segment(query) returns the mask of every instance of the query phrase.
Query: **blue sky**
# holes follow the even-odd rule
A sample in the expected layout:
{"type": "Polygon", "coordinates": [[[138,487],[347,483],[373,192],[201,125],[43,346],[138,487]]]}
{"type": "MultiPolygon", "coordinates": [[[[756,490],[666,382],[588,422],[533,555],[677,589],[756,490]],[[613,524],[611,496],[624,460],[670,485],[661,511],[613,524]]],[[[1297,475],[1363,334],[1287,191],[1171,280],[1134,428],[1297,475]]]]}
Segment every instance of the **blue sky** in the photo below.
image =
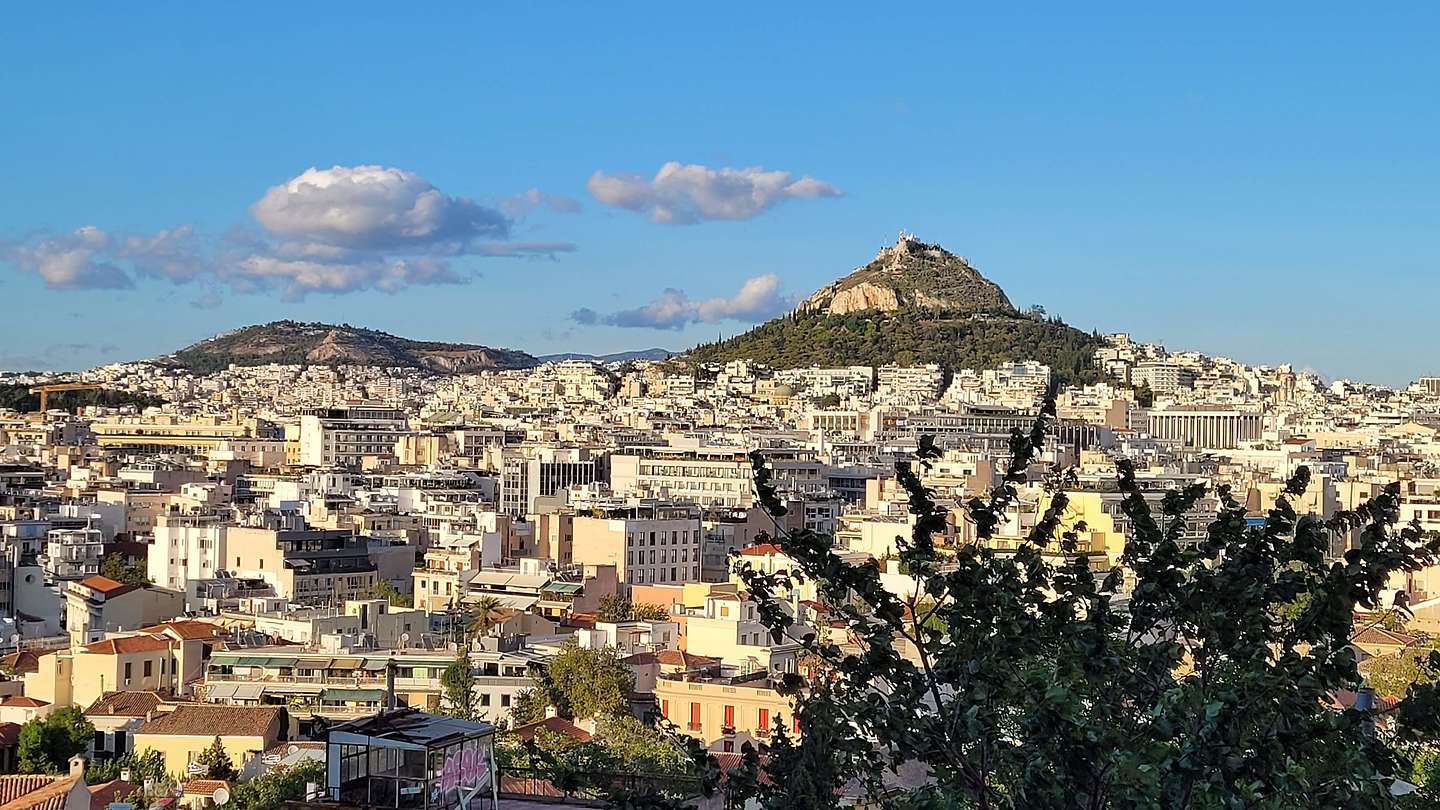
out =
{"type": "Polygon", "coordinates": [[[223,7],[155,3],[16,6],[0,32],[0,367],[74,367],[154,355],[238,325],[282,318],[358,323],[412,337],[471,341],[541,352],[677,347],[735,332],[866,260],[902,227],[966,256],[1022,306],[1038,302],[1073,324],[1265,363],[1291,362],[1326,374],[1395,383],[1440,370],[1430,339],[1437,279],[1437,8],[1327,4],[1208,5],[1189,17],[1143,5],[1027,4],[1022,11],[869,4],[247,4],[223,7]],[[655,182],[667,162],[684,167],[655,182]]]}

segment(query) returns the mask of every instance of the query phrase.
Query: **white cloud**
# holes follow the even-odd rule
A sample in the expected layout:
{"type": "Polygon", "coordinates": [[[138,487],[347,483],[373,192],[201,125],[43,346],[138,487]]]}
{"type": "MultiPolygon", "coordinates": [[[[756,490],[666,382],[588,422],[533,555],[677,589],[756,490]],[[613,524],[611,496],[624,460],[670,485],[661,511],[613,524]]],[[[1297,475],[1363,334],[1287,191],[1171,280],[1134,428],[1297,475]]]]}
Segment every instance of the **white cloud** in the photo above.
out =
{"type": "Polygon", "coordinates": [[[732,297],[717,297],[695,301],[680,289],[666,288],[656,299],[641,307],[603,315],[585,307],[570,314],[573,321],[586,325],[601,324],[622,327],[666,329],[681,329],[693,323],[703,322],[710,323],[726,320],[759,321],[774,317],[791,309],[794,303],[792,298],[781,294],[779,279],[774,273],[747,279],[738,292],[732,297]]]}
{"type": "Polygon", "coordinates": [[[466,283],[466,277],[453,271],[446,262],[427,257],[337,263],[254,254],[245,258],[226,270],[222,278],[240,290],[279,288],[287,300],[297,300],[312,292],[342,294],[371,289],[394,293],[410,286],[466,283]]]}
{"type": "Polygon", "coordinates": [[[753,218],[786,199],[836,197],[844,194],[832,184],[807,176],[795,178],[790,172],[757,167],[713,169],[699,164],[684,164],[673,161],[665,163],[651,180],[629,173],[609,174],[603,171],[596,171],[587,182],[587,188],[596,199],[605,204],[648,214],[653,222],[671,224],[694,224],[707,220],[743,220],[753,218]]]}
{"type": "Polygon", "coordinates": [[[102,230],[93,226],[84,226],[69,234],[47,238],[28,244],[13,245],[5,249],[4,256],[22,271],[33,273],[41,277],[47,287],[58,289],[121,289],[133,286],[131,278],[120,268],[103,259],[114,243],[111,237],[102,230]]]}
{"type": "MultiPolygon", "coordinates": [[[[22,271],[37,273],[51,288],[130,288],[138,276],[184,283],[200,279],[206,290],[192,302],[201,308],[218,305],[221,285],[242,293],[274,290],[291,300],[313,293],[342,294],[372,289],[392,293],[411,286],[466,283],[478,274],[453,268],[443,257],[551,257],[576,250],[572,243],[559,241],[510,241],[511,216],[467,198],[447,195],[416,174],[395,168],[369,165],[308,170],[269,190],[249,208],[260,228],[237,228],[221,239],[202,237],[188,224],[145,235],[115,238],[91,226],[68,235],[35,239],[7,247],[0,245],[0,259],[7,259],[22,271]]],[[[519,216],[539,205],[558,211],[578,209],[576,201],[534,189],[508,199],[519,216]]]]}
{"type": "Polygon", "coordinates": [[[115,252],[117,257],[129,260],[132,268],[137,274],[168,279],[182,283],[189,281],[204,273],[209,269],[201,254],[192,225],[186,224],[157,232],[154,236],[130,235],[123,241],[115,252]]]}
{"type": "Polygon", "coordinates": [[[352,167],[311,168],[283,184],[273,186],[251,208],[252,215],[267,230],[281,238],[354,249],[416,253],[423,252],[464,253],[471,240],[505,238],[509,231],[509,220],[500,211],[487,208],[467,198],[448,196],[418,175],[396,168],[367,165],[352,167]]]}

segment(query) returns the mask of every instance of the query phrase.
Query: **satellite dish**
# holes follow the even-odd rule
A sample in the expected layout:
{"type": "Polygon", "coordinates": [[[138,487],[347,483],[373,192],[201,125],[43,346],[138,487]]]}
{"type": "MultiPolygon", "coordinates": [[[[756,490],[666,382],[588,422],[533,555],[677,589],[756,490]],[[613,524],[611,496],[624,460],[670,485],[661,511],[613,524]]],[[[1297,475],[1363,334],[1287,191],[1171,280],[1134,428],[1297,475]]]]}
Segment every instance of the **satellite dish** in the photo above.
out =
{"type": "Polygon", "coordinates": [[[410,634],[407,632],[400,634],[399,640],[402,647],[405,647],[410,639],[410,634]]]}
{"type": "Polygon", "coordinates": [[[212,795],[212,801],[217,806],[225,805],[230,800],[230,793],[228,789],[224,787],[220,787],[215,789],[212,795]]]}

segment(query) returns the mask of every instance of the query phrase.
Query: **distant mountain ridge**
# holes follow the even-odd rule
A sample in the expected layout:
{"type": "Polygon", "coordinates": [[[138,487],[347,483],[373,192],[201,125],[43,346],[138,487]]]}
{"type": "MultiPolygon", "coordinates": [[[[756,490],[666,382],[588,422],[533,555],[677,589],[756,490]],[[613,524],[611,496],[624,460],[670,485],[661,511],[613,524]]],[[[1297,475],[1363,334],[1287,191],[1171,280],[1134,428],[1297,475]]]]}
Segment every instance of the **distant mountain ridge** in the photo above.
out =
{"type": "Polygon", "coordinates": [[[480,371],[530,368],[540,363],[534,356],[521,351],[455,342],[418,341],[360,327],[283,320],[265,324],[248,326],[218,335],[179,350],[158,360],[199,373],[211,373],[232,365],[249,366],[269,364],[358,365],[413,368],[436,373],[471,373],[480,371]]]}
{"type": "Polygon", "coordinates": [[[1104,342],[1098,337],[1039,313],[1019,313],[999,285],[983,276],[964,258],[903,232],[895,244],[881,249],[873,260],[816,291],[792,312],[729,339],[694,347],[683,358],[697,364],[746,359],[779,368],[937,364],[950,370],[992,368],[1004,362],[1035,360],[1048,364],[1056,375],[1070,382],[1088,382],[1102,376],[1093,369],[1093,352],[1104,342]]]}
{"type": "Polygon", "coordinates": [[[580,360],[605,364],[633,361],[648,360],[654,361],[667,359],[679,353],[657,347],[641,350],[627,351],[598,355],[582,353],[561,353],[541,355],[536,358],[542,362],[554,362],[580,360]]]}

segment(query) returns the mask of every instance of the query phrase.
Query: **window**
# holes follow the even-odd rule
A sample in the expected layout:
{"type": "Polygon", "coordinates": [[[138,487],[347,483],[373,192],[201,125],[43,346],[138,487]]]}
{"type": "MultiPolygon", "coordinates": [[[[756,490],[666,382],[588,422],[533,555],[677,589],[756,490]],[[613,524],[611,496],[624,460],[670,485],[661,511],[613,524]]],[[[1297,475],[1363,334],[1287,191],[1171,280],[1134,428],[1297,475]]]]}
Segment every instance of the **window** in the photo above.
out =
{"type": "Polygon", "coordinates": [[[797,713],[792,712],[792,733],[799,734],[801,730],[800,725],[800,720],[797,713]]]}
{"type": "Polygon", "coordinates": [[[690,715],[689,730],[701,730],[701,708],[699,702],[692,702],[690,705],[690,715]]]}
{"type": "Polygon", "coordinates": [[[733,729],[735,724],[735,707],[732,705],[725,705],[723,711],[723,724],[726,729],[733,729]]]}
{"type": "Polygon", "coordinates": [[[153,661],[147,659],[143,663],[143,677],[148,678],[152,676],[153,665],[153,661]]]}
{"type": "Polygon", "coordinates": [[[483,707],[489,707],[491,704],[491,698],[490,694],[486,693],[480,696],[480,705],[483,707]]]}
{"type": "Polygon", "coordinates": [[[511,694],[502,694],[500,700],[500,706],[508,708],[511,704],[511,694]]]}
{"type": "Polygon", "coordinates": [[[661,700],[661,709],[662,717],[669,719],[669,700],[661,700]]]}
{"type": "Polygon", "coordinates": [[[769,728],[769,710],[764,708],[759,709],[758,724],[758,730],[761,732],[768,732],[769,728]]]}
{"type": "Polygon", "coordinates": [[[128,684],[132,677],[132,672],[133,664],[127,661],[124,665],[124,681],[128,684]]]}

